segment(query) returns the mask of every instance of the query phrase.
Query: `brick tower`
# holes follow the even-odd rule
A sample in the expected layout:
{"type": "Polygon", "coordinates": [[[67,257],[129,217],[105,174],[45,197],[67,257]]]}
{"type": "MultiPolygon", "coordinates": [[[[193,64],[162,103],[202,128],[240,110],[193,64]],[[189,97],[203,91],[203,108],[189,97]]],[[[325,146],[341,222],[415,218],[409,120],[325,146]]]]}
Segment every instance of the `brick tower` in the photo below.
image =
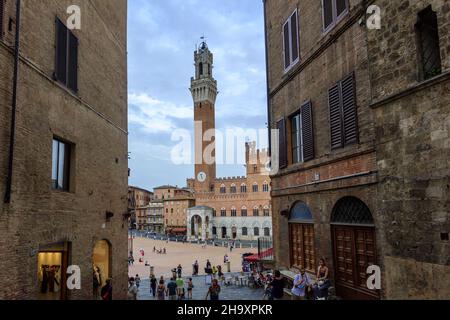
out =
{"type": "Polygon", "coordinates": [[[216,178],[215,143],[215,105],[217,94],[217,82],[213,77],[212,73],[213,67],[213,55],[208,48],[206,42],[202,42],[194,54],[195,64],[195,77],[191,77],[191,91],[194,102],[195,137],[195,192],[209,192],[213,190],[214,182],[216,178]]]}

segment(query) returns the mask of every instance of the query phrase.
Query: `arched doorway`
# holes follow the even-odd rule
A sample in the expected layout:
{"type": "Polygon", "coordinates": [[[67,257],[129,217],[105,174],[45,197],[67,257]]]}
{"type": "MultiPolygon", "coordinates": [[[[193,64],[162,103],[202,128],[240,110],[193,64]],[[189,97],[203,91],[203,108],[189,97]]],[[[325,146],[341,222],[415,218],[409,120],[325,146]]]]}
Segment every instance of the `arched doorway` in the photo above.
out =
{"type": "Polygon", "coordinates": [[[234,227],[232,229],[232,238],[235,239],[237,238],[237,229],[238,228],[234,227]]]}
{"type": "Polygon", "coordinates": [[[314,230],[314,222],[311,210],[309,208],[304,202],[297,202],[290,211],[289,224],[290,248],[290,256],[291,266],[300,269],[304,268],[309,271],[315,273],[316,265],[314,238],[315,237],[314,230]]]}
{"type": "Polygon", "coordinates": [[[111,265],[111,247],[110,243],[106,240],[100,240],[94,246],[92,259],[93,263],[93,291],[94,299],[99,300],[100,298],[100,291],[102,287],[106,284],[107,279],[111,278],[112,274],[111,265]]]}
{"type": "Polygon", "coordinates": [[[227,237],[227,229],[226,227],[222,227],[221,231],[222,230],[221,236],[222,234],[222,239],[226,239],[227,237]]]}
{"type": "Polygon", "coordinates": [[[336,289],[338,295],[345,299],[380,299],[379,292],[367,289],[367,270],[368,266],[377,264],[376,240],[375,235],[375,226],[372,214],[366,204],[357,198],[351,197],[345,197],[337,202],[333,210],[331,220],[332,229],[333,249],[336,289]]]}
{"type": "Polygon", "coordinates": [[[200,216],[196,215],[194,215],[191,220],[191,236],[197,238],[201,238],[202,236],[202,219],[200,216]]]}

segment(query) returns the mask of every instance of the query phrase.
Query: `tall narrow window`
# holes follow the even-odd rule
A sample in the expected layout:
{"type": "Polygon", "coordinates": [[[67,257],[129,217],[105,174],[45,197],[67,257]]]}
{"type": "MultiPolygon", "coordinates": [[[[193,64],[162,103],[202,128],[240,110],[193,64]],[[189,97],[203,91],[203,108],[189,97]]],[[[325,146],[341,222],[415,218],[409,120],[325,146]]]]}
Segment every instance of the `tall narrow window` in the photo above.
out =
{"type": "Polygon", "coordinates": [[[255,227],[254,230],[254,236],[259,236],[260,234],[260,229],[257,227],[255,227]]]}
{"type": "Polygon", "coordinates": [[[286,167],[288,163],[287,158],[287,149],[286,128],[286,121],[285,119],[281,119],[277,124],[277,128],[279,133],[279,167],[282,169],[286,167]]]}
{"type": "Polygon", "coordinates": [[[3,37],[4,27],[3,29],[4,21],[4,0],[0,0],[0,39],[4,38],[3,37]]]}
{"type": "Polygon", "coordinates": [[[234,193],[233,194],[237,193],[237,190],[236,185],[232,184],[230,189],[230,193],[234,193]]]}
{"type": "Polygon", "coordinates": [[[244,184],[242,184],[241,187],[241,193],[247,193],[247,186],[244,184]]]}
{"type": "Polygon", "coordinates": [[[283,26],[284,51],[284,66],[286,72],[294,65],[299,61],[299,48],[298,15],[297,8],[283,26]]]}
{"type": "Polygon", "coordinates": [[[302,135],[301,118],[301,114],[298,114],[291,118],[292,146],[293,163],[299,163],[303,162],[303,144],[302,135]]]}
{"type": "Polygon", "coordinates": [[[58,19],[56,19],[56,63],[55,78],[72,91],[77,92],[78,90],[78,40],[74,34],[58,19]]]}
{"type": "Polygon", "coordinates": [[[226,217],[227,216],[226,211],[226,209],[221,209],[221,217],[226,217]]]}
{"type": "Polygon", "coordinates": [[[330,126],[331,136],[331,148],[332,150],[344,147],[358,142],[358,125],[354,74],[348,76],[329,89],[330,126]]]}
{"type": "Polygon", "coordinates": [[[243,217],[247,217],[248,215],[247,208],[245,207],[244,206],[241,210],[241,216],[243,217]]]}
{"type": "Polygon", "coordinates": [[[310,101],[301,106],[299,113],[295,115],[291,118],[291,133],[292,155],[292,160],[294,164],[300,163],[314,159],[315,156],[314,151],[314,135],[312,113],[312,105],[310,101]]]}
{"type": "Polygon", "coordinates": [[[52,188],[56,190],[69,191],[70,164],[71,145],[67,144],[56,139],[54,139],[52,149],[52,188]]]}
{"type": "Polygon", "coordinates": [[[231,215],[232,217],[236,217],[237,216],[237,212],[236,208],[232,208],[231,211],[231,215]]]}
{"type": "Polygon", "coordinates": [[[255,217],[259,217],[259,210],[256,206],[253,210],[253,216],[255,217]]]}
{"type": "Polygon", "coordinates": [[[436,12],[433,11],[431,5],[418,14],[418,21],[416,25],[416,29],[418,44],[418,51],[420,66],[420,76],[421,80],[426,80],[438,75],[442,72],[438,26],[436,12]]]}
{"type": "Polygon", "coordinates": [[[199,75],[202,76],[203,74],[203,64],[201,61],[199,64],[199,75]]]}
{"type": "Polygon", "coordinates": [[[255,193],[259,192],[259,187],[257,183],[256,182],[253,186],[253,192],[255,193]]]}
{"type": "Polygon", "coordinates": [[[344,15],[348,13],[348,0],[322,0],[323,19],[323,23],[324,31],[327,31],[333,28],[337,23],[344,15]]]}

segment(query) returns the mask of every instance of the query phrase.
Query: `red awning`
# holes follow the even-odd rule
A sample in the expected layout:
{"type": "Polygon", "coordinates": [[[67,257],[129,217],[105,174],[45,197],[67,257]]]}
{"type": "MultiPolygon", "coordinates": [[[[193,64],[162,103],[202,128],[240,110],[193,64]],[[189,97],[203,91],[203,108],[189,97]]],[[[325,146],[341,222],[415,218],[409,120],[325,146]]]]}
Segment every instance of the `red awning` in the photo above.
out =
{"type": "Polygon", "coordinates": [[[257,262],[265,258],[274,256],[273,255],[273,248],[271,248],[259,254],[257,254],[245,257],[244,260],[248,262],[257,262]]]}

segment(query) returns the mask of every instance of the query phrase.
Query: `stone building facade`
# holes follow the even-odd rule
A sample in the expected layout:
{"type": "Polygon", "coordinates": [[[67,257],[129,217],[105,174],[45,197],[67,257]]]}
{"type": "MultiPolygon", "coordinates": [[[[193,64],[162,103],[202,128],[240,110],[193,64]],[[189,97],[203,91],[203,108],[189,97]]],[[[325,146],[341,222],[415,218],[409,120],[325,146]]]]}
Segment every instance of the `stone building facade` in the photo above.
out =
{"type": "Polygon", "coordinates": [[[432,298],[449,298],[449,290],[436,279],[448,278],[449,253],[448,226],[448,147],[449,139],[448,42],[449,8],[445,1],[363,1],[356,0],[286,1],[265,0],[264,4],[267,54],[270,128],[279,130],[279,141],[272,141],[272,152],[279,151],[280,170],[272,179],[272,195],[275,254],[277,267],[285,270],[303,268],[314,274],[320,258],[325,258],[330,269],[332,281],[339,295],[347,299],[432,298]],[[430,5],[437,12],[442,63],[442,69],[424,82],[418,75],[416,39],[418,14],[430,5]],[[382,10],[382,30],[370,30],[365,26],[371,15],[366,13],[370,4],[377,4],[382,10]],[[380,265],[382,273],[381,291],[367,288],[367,268],[371,265],[380,265]],[[431,272],[437,272],[440,276],[433,277],[431,272]]]}
{"type": "Polygon", "coordinates": [[[147,230],[151,232],[154,232],[159,234],[163,234],[165,233],[164,228],[164,202],[160,200],[152,200],[147,208],[147,230]]]}
{"type": "Polygon", "coordinates": [[[191,190],[186,189],[182,188],[175,188],[171,189],[172,195],[164,198],[164,225],[166,234],[177,235],[186,235],[187,228],[186,225],[186,219],[189,208],[195,206],[195,199],[191,190]]]}
{"type": "Polygon", "coordinates": [[[148,207],[154,196],[152,192],[141,188],[130,186],[128,189],[128,210],[130,214],[130,225],[132,229],[143,230],[148,230],[148,218],[149,212],[148,207]]]}
{"type": "Polygon", "coordinates": [[[91,299],[98,296],[93,289],[93,266],[102,275],[101,286],[107,278],[114,278],[113,299],[126,299],[127,287],[127,91],[126,23],[127,19],[127,0],[99,1],[77,0],[82,16],[82,29],[70,31],[67,27],[67,9],[73,1],[21,1],[21,21],[16,21],[16,1],[0,1],[2,11],[0,45],[0,253],[0,299],[91,299]],[[67,290],[65,283],[68,265],[80,266],[81,272],[81,290],[67,290]],[[17,60],[14,54],[15,28],[20,23],[20,48],[17,60]],[[15,79],[17,84],[16,112],[13,120],[12,104],[15,79]],[[18,66],[18,77],[13,76],[15,60],[18,66]]]}
{"type": "Polygon", "coordinates": [[[267,150],[257,150],[256,143],[249,143],[245,144],[247,176],[241,177],[235,177],[217,178],[216,173],[216,166],[215,151],[215,142],[207,138],[215,135],[215,105],[217,94],[217,82],[213,76],[213,55],[204,41],[194,54],[195,66],[195,76],[191,80],[191,91],[194,103],[195,134],[196,138],[195,150],[196,160],[194,179],[188,179],[187,183],[188,189],[194,190],[195,204],[198,208],[193,208],[188,216],[187,224],[189,238],[203,238],[204,234],[209,238],[255,240],[265,235],[269,237],[272,235],[271,207],[270,198],[271,181],[266,167],[267,159],[267,150]],[[208,225],[204,221],[211,210],[212,215],[208,225]],[[196,225],[206,226],[207,230],[199,230],[196,225]],[[202,215],[192,213],[204,208],[202,215]],[[210,155],[212,159],[206,159],[203,155],[210,155]]]}

